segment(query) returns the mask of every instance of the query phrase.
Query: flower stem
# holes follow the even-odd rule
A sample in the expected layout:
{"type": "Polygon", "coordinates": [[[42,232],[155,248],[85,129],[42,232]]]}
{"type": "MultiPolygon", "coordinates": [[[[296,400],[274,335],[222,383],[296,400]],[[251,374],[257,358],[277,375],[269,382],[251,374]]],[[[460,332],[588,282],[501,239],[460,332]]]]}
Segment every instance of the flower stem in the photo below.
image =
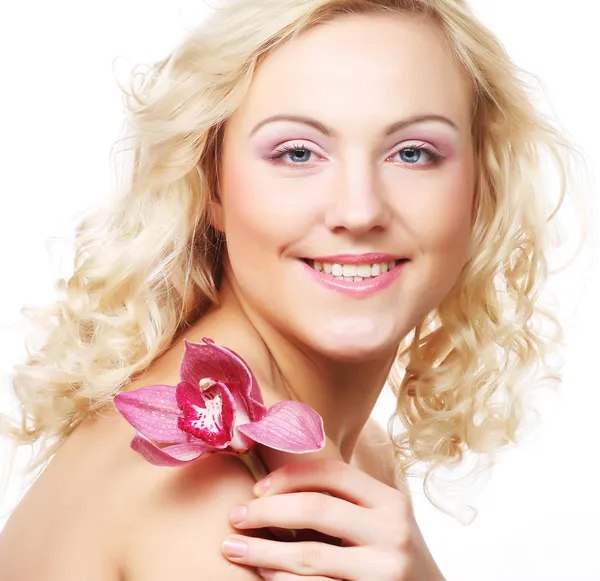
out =
{"type": "Polygon", "coordinates": [[[253,448],[246,452],[239,455],[240,460],[244,463],[254,477],[255,481],[258,481],[265,477],[268,473],[265,466],[260,457],[253,448]]]}

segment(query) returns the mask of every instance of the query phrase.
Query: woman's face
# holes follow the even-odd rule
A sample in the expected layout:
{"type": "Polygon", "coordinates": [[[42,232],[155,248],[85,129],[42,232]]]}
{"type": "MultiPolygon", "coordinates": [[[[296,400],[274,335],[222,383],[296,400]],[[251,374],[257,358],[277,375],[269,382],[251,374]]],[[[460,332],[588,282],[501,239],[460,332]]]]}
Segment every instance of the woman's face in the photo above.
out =
{"type": "Polygon", "coordinates": [[[271,53],[261,64],[243,104],[226,123],[221,162],[219,224],[227,240],[226,284],[232,283],[252,316],[302,346],[339,360],[369,359],[388,352],[449,293],[468,257],[474,187],[474,159],[470,125],[472,106],[470,85],[453,58],[434,23],[405,15],[391,17],[352,15],[318,27],[271,53]]]}

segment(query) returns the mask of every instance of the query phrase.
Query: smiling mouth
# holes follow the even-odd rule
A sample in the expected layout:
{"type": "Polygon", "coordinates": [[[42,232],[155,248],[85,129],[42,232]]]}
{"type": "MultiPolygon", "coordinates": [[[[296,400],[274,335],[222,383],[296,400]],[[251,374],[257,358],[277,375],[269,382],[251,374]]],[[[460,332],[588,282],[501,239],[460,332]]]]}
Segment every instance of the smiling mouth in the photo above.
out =
{"type": "Polygon", "coordinates": [[[302,260],[309,266],[315,270],[339,280],[359,282],[376,278],[392,270],[401,264],[408,262],[408,259],[399,259],[394,261],[359,264],[346,264],[321,262],[311,259],[303,258],[302,260]]]}

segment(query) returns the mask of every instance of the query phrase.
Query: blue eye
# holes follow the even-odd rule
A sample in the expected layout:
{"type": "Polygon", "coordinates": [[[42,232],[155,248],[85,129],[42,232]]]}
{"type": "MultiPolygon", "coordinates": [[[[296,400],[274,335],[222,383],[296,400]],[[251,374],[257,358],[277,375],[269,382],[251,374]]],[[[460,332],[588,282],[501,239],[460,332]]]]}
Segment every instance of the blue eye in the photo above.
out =
{"type": "Polygon", "coordinates": [[[402,149],[399,153],[402,160],[406,163],[416,163],[421,159],[423,151],[417,148],[410,147],[408,148],[402,149]]]}
{"type": "MultiPolygon", "coordinates": [[[[412,146],[401,148],[395,155],[400,155],[400,158],[404,164],[409,165],[422,167],[435,165],[443,159],[443,156],[424,144],[412,146]]],[[[298,143],[294,143],[281,146],[268,157],[272,160],[280,160],[286,156],[291,163],[286,164],[290,166],[300,166],[305,165],[309,162],[313,152],[302,144],[298,143]]]]}
{"type": "Polygon", "coordinates": [[[404,164],[422,167],[423,166],[433,166],[438,164],[443,158],[443,156],[425,144],[417,145],[401,148],[397,153],[404,164]]]}
{"type": "MultiPolygon", "coordinates": [[[[306,162],[310,159],[306,159],[307,155],[309,156],[312,152],[306,148],[301,145],[295,144],[291,144],[289,145],[285,145],[277,149],[274,153],[270,158],[273,160],[280,159],[289,154],[305,153],[305,156],[299,156],[305,158],[300,160],[296,159],[295,161],[306,162]]],[[[289,161],[293,158],[288,157],[289,161]]],[[[296,163],[292,165],[300,165],[296,163]]]]}

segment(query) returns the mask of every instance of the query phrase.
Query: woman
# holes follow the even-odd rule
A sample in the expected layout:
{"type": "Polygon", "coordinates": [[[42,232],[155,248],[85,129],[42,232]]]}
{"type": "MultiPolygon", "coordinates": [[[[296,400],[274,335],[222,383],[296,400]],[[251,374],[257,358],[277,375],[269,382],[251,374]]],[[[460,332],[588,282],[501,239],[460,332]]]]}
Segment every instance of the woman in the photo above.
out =
{"type": "Polygon", "coordinates": [[[536,187],[540,154],[549,152],[562,172],[562,138],[535,112],[503,48],[459,0],[243,0],[222,3],[210,18],[132,88],[129,102],[134,158],[126,187],[114,204],[86,219],[78,230],[76,272],[64,287],[64,299],[38,315],[50,332],[46,345],[16,370],[14,386],[29,424],[12,432],[23,442],[42,441],[49,464],[15,511],[0,538],[0,567],[6,579],[66,580],[265,579],[431,580],[444,579],[417,526],[403,477],[414,462],[458,463],[466,449],[488,454],[514,439],[521,418],[522,378],[554,348],[530,323],[550,316],[535,301],[545,277],[551,207],[549,194],[536,187]],[[328,444],[322,452],[300,456],[261,449],[272,479],[267,496],[255,498],[253,478],[239,460],[216,453],[182,468],[158,468],[145,462],[127,447],[135,430],[113,409],[114,394],[152,384],[176,385],[185,341],[199,342],[206,336],[240,354],[256,375],[267,407],[284,400],[302,400],[323,417],[328,444]],[[387,379],[397,394],[397,414],[405,429],[393,442],[368,418],[387,379]],[[311,529],[299,542],[285,542],[266,527],[311,529]],[[221,545],[231,533],[246,544],[221,545]]]}

